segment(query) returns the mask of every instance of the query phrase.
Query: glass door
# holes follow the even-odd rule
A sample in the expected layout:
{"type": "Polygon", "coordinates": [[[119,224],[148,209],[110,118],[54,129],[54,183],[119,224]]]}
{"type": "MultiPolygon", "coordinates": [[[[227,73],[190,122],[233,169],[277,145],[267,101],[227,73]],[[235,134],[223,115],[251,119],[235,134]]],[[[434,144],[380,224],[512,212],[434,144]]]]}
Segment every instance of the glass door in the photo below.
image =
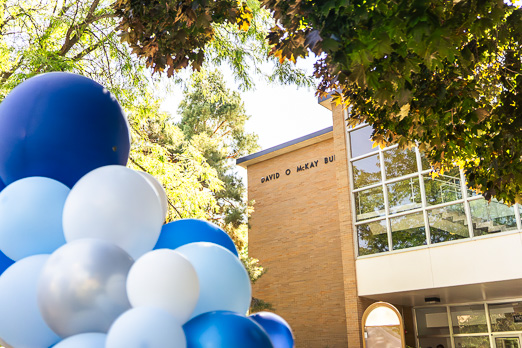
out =
{"type": "Polygon", "coordinates": [[[496,348],[521,348],[520,343],[520,338],[518,337],[495,337],[495,344],[496,348]]]}

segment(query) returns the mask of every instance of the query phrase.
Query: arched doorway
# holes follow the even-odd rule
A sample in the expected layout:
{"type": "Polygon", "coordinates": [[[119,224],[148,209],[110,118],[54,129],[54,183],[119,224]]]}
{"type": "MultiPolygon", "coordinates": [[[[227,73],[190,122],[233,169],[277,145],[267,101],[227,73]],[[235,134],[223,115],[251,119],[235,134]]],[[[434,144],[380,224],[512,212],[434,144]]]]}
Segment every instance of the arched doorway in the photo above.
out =
{"type": "Polygon", "coordinates": [[[362,318],[363,342],[363,348],[405,348],[404,326],[402,318],[399,311],[391,304],[384,302],[378,302],[369,306],[365,311],[362,318]]]}

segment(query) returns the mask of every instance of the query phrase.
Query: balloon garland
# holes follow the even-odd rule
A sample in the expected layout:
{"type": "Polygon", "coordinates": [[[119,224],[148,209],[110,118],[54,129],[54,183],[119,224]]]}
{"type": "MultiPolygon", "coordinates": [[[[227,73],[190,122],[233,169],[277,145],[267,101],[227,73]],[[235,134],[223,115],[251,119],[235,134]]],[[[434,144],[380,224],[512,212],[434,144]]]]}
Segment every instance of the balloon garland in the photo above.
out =
{"type": "Polygon", "coordinates": [[[0,343],[15,348],[124,348],[214,347],[293,348],[294,340],[289,324],[274,313],[263,312],[246,316],[251,300],[251,287],[248,275],[229,236],[217,226],[206,221],[186,219],[163,224],[167,209],[166,194],[160,183],[151,175],[124,167],[129,156],[130,139],[127,121],[116,99],[101,85],[83,76],[67,73],[48,73],[31,78],[14,89],[0,105],[0,343]]]}

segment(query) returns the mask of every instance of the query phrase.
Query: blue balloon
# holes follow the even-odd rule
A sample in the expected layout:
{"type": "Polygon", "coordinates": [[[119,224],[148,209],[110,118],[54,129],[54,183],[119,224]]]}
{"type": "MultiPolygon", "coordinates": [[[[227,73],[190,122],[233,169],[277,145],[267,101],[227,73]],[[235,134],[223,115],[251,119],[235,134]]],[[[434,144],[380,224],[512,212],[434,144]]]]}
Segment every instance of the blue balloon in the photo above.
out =
{"type": "Polygon", "coordinates": [[[173,315],[163,309],[152,307],[146,307],[144,306],[131,309],[121,315],[112,325],[107,335],[106,348],[140,348],[144,347],[151,348],[171,348],[186,347],[186,341],[185,334],[181,325],[173,315]]]}
{"type": "Polygon", "coordinates": [[[195,219],[181,219],[163,225],[161,233],[154,249],[168,248],[169,249],[175,249],[183,245],[196,242],[209,242],[217,244],[231,251],[234,255],[238,256],[238,252],[234,243],[227,233],[217,225],[206,221],[195,219]]]}
{"type": "Polygon", "coordinates": [[[213,243],[205,242],[198,242],[184,245],[174,250],[187,258],[194,267],[198,276],[200,293],[198,301],[192,314],[191,318],[203,313],[213,311],[230,311],[242,314],[246,314],[251,304],[251,285],[249,276],[245,268],[239,259],[228,250],[221,246],[213,243]]]}
{"type": "Polygon", "coordinates": [[[0,178],[0,193],[6,186],[0,178]]]}
{"type": "Polygon", "coordinates": [[[57,344],[52,347],[54,348],[105,348],[105,344],[107,335],[103,333],[85,333],[71,336],[61,341],[57,344]]]}
{"type": "Polygon", "coordinates": [[[187,340],[187,348],[205,348],[209,347],[218,348],[274,348],[268,335],[260,325],[248,318],[233,312],[223,311],[216,311],[202,314],[188,321],[183,327],[187,340]]]}
{"type": "Polygon", "coordinates": [[[130,139],[127,121],[117,101],[103,86],[88,78],[70,73],[54,72],[35,76],[16,87],[0,104],[0,176],[6,185],[22,178],[33,176],[42,176],[55,179],[71,187],[84,175],[92,170],[105,165],[118,164],[123,165],[127,163],[130,147],[130,139]]]}
{"type": "Polygon", "coordinates": [[[259,312],[249,316],[249,318],[255,321],[264,328],[270,338],[274,348],[294,348],[294,338],[290,327],[288,323],[281,317],[274,313],[268,312],[259,312]]]}
{"type": "Polygon", "coordinates": [[[42,254],[50,254],[59,247],[66,243],[62,225],[62,214],[70,189],[63,184],[53,179],[41,177],[30,177],[16,181],[5,188],[0,194],[0,250],[7,256],[15,261],[31,255],[42,254]]]}
{"type": "Polygon", "coordinates": [[[14,261],[6,256],[1,250],[0,253],[0,275],[9,267],[14,263],[14,261]]]}
{"type": "Polygon", "coordinates": [[[0,337],[9,345],[15,347],[48,348],[60,340],[60,339],[47,325],[41,315],[37,303],[37,285],[40,273],[49,257],[49,255],[35,255],[23,259],[15,263],[4,272],[0,277],[0,306],[1,310],[0,321],[0,337]]]}

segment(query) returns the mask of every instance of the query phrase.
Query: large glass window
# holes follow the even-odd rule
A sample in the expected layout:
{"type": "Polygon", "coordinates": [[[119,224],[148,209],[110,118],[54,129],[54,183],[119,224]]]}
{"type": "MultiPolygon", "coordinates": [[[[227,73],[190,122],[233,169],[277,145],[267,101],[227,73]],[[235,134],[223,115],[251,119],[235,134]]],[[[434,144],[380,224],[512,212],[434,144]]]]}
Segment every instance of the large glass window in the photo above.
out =
{"type": "Polygon", "coordinates": [[[383,152],[384,158],[384,163],[386,175],[386,179],[390,179],[414,173],[418,171],[416,156],[415,150],[402,150],[396,147],[397,148],[390,149],[383,152]]]}
{"type": "Polygon", "coordinates": [[[400,212],[415,209],[421,207],[421,196],[418,176],[408,179],[387,184],[389,206],[390,210],[390,213],[400,212]]]}
{"type": "Polygon", "coordinates": [[[436,205],[453,201],[462,199],[460,176],[459,169],[455,168],[447,173],[433,177],[429,173],[424,175],[424,184],[425,188],[427,205],[436,205]]]}
{"type": "Polygon", "coordinates": [[[480,195],[465,187],[461,170],[457,167],[438,175],[432,175],[432,168],[425,156],[416,148],[404,149],[394,146],[382,149],[374,146],[371,140],[372,129],[368,126],[363,126],[349,131],[350,164],[353,210],[355,217],[355,226],[358,233],[360,256],[460,240],[516,230],[521,226],[518,206],[509,207],[493,199],[489,203],[480,195]],[[372,222],[378,219],[378,223],[372,222]]]}
{"type": "Polygon", "coordinates": [[[361,156],[370,152],[377,151],[378,149],[377,147],[373,148],[373,141],[370,140],[372,132],[373,134],[373,129],[368,126],[366,127],[360,128],[350,132],[350,144],[351,156],[352,158],[356,157],[361,156]]]}
{"type": "Polygon", "coordinates": [[[467,336],[461,337],[463,336],[459,337],[455,337],[455,347],[458,348],[489,348],[490,346],[489,336],[467,336]]]}
{"type": "Polygon", "coordinates": [[[357,221],[365,220],[385,215],[384,197],[382,187],[378,186],[373,188],[361,191],[356,192],[354,196],[356,212],[356,217],[357,221]]]}
{"type": "Polygon", "coordinates": [[[444,335],[450,335],[447,311],[446,307],[433,307],[431,308],[424,308],[416,309],[417,331],[419,337],[427,336],[444,335]]]}
{"type": "Polygon", "coordinates": [[[382,220],[374,222],[357,225],[358,244],[359,248],[358,249],[359,255],[365,255],[377,253],[384,252],[389,250],[388,237],[387,235],[386,220],[382,220]]]}
{"type": "Polygon", "coordinates": [[[469,202],[474,234],[476,236],[512,230],[517,229],[516,217],[515,216],[514,206],[509,207],[493,199],[489,202],[482,198],[480,199],[469,202]]]}
{"type": "Polygon", "coordinates": [[[522,331],[522,302],[514,302],[510,303],[494,304],[489,305],[489,312],[491,324],[491,329],[496,332],[511,331],[522,331]]]}
{"type": "Polygon", "coordinates": [[[380,164],[379,155],[374,155],[352,162],[353,173],[354,183],[354,188],[357,188],[367,186],[377,182],[381,181],[381,168],[380,164]]]}
{"type": "Polygon", "coordinates": [[[418,213],[400,216],[398,217],[390,218],[392,237],[392,244],[393,250],[408,248],[427,244],[423,214],[422,212],[418,213]]]}
{"type": "Polygon", "coordinates": [[[453,334],[488,333],[487,321],[485,313],[485,308],[483,304],[478,305],[461,306],[455,307],[451,307],[450,311],[453,330],[453,334]]]}
{"type": "Polygon", "coordinates": [[[461,239],[469,237],[469,229],[468,229],[466,216],[462,202],[461,204],[457,204],[434,209],[428,210],[428,219],[430,228],[431,242],[436,243],[461,239]]]}
{"type": "Polygon", "coordinates": [[[519,337],[522,333],[522,302],[514,301],[501,303],[472,303],[464,305],[430,307],[424,308],[415,308],[416,334],[419,343],[418,347],[429,348],[435,348],[441,344],[446,348],[487,348],[494,347],[498,348],[519,347],[519,337]]]}

